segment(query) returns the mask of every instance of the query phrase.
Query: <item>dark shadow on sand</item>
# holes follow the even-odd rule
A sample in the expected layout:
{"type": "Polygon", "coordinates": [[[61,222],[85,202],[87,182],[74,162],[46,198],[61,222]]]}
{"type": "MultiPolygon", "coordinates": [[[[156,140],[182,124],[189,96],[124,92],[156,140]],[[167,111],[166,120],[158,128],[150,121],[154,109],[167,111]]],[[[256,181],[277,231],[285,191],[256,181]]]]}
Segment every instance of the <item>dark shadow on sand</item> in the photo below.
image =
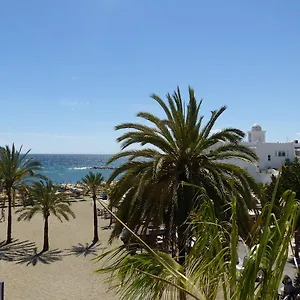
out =
{"type": "Polygon", "coordinates": [[[92,244],[86,243],[85,245],[80,243],[77,245],[73,246],[69,249],[66,249],[67,253],[66,255],[74,255],[78,257],[82,255],[84,256],[91,255],[97,255],[97,252],[101,249],[100,247],[101,243],[92,244]]]}
{"type": "Polygon", "coordinates": [[[11,244],[6,244],[5,241],[0,243],[0,260],[10,261],[13,262],[15,261],[19,261],[27,257],[33,253],[36,248],[36,244],[33,242],[26,240],[25,241],[13,240],[11,244]]]}
{"type": "Polygon", "coordinates": [[[43,252],[37,252],[37,248],[35,246],[32,253],[26,257],[23,258],[16,263],[19,264],[23,264],[35,266],[38,263],[48,264],[53,263],[53,262],[62,260],[63,255],[61,250],[56,249],[43,252]]]}

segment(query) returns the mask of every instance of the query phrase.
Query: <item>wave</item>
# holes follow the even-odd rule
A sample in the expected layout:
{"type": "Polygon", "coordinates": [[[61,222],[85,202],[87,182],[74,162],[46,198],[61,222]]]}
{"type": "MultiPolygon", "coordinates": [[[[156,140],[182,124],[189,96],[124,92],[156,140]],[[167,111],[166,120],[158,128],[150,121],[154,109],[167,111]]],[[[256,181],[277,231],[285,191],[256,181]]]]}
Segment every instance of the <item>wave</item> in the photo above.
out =
{"type": "Polygon", "coordinates": [[[77,170],[81,170],[90,169],[90,167],[74,167],[72,168],[68,168],[70,169],[77,170]]]}
{"type": "Polygon", "coordinates": [[[90,167],[74,167],[69,169],[78,170],[86,170],[97,169],[101,169],[112,170],[116,168],[105,166],[94,166],[90,167]]]}

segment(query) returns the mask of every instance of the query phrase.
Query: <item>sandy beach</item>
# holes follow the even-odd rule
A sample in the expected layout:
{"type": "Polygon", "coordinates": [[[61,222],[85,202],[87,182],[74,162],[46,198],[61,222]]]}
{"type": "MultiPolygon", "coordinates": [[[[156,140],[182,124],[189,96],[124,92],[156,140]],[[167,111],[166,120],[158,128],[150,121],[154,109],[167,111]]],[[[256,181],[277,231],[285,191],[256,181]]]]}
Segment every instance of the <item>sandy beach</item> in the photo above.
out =
{"type": "MultiPolygon", "coordinates": [[[[8,249],[0,248],[0,281],[5,281],[5,300],[80,300],[94,300],[98,299],[105,300],[112,300],[120,298],[111,292],[107,292],[108,284],[104,282],[105,277],[94,272],[100,264],[90,260],[98,253],[101,253],[107,245],[108,238],[110,234],[110,230],[101,228],[109,224],[109,220],[104,220],[99,216],[99,242],[94,253],[89,253],[85,256],[83,252],[86,245],[92,241],[93,235],[93,220],[91,200],[88,197],[86,202],[72,203],[72,209],[76,215],[76,219],[71,219],[62,223],[54,216],[50,217],[49,231],[50,241],[50,250],[46,253],[36,259],[32,257],[37,246],[37,252],[41,251],[43,239],[43,221],[41,215],[36,215],[30,222],[26,221],[17,222],[17,215],[13,215],[13,234],[14,242],[8,249]]],[[[0,242],[4,241],[6,236],[7,221],[0,223],[0,242]]]]}

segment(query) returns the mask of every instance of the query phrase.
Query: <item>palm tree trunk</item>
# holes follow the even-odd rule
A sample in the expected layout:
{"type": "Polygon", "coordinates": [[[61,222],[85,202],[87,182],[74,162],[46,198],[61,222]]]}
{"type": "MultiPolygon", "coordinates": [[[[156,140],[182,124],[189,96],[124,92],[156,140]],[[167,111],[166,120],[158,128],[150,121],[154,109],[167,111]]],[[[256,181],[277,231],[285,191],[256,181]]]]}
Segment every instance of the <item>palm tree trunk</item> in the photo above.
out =
{"type": "MultiPolygon", "coordinates": [[[[113,222],[113,216],[114,215],[110,214],[110,219],[109,228],[112,226],[113,222]]],[[[111,207],[113,206],[109,207],[111,211],[113,211],[113,207],[111,207]]]]}
{"type": "MultiPolygon", "coordinates": [[[[179,256],[178,260],[179,264],[183,266],[185,265],[186,255],[186,231],[185,233],[186,226],[183,225],[179,226],[177,231],[178,235],[178,254],[179,256]]],[[[186,300],[186,294],[185,292],[181,290],[179,293],[179,299],[182,300],[186,300]]]]}
{"type": "MultiPolygon", "coordinates": [[[[182,173],[179,177],[179,181],[180,185],[178,191],[177,198],[178,196],[178,209],[176,218],[178,239],[178,256],[179,256],[178,260],[179,264],[184,267],[186,259],[187,251],[187,240],[188,236],[187,231],[188,227],[186,223],[189,213],[189,197],[191,197],[189,188],[188,188],[180,183],[184,182],[188,182],[186,176],[182,173]]],[[[179,296],[179,300],[186,300],[187,296],[184,291],[180,291],[179,296]]]]}
{"type": "Polygon", "coordinates": [[[96,199],[96,195],[93,195],[93,205],[94,221],[93,219],[94,225],[94,233],[93,244],[97,243],[99,239],[98,236],[98,221],[97,212],[96,199]]]}
{"type": "MultiPolygon", "coordinates": [[[[179,258],[178,261],[180,265],[185,266],[186,256],[189,250],[188,242],[191,237],[188,231],[189,227],[186,222],[192,209],[192,202],[195,195],[193,189],[190,187],[183,185],[184,182],[190,182],[186,175],[185,171],[184,171],[179,174],[178,179],[179,187],[177,193],[177,198],[178,206],[176,216],[176,222],[178,238],[178,254],[179,258]]],[[[186,300],[187,296],[185,292],[181,291],[179,295],[180,300],[186,300]]]]}
{"type": "Polygon", "coordinates": [[[177,199],[178,197],[178,204],[176,220],[177,229],[178,237],[178,247],[179,263],[183,266],[185,263],[185,257],[187,253],[187,237],[188,239],[187,231],[188,227],[186,223],[190,210],[189,203],[191,195],[190,192],[190,187],[183,186],[181,183],[183,182],[187,182],[187,178],[184,174],[180,174],[179,179],[180,187],[179,185],[177,199]]]}
{"type": "Polygon", "coordinates": [[[9,188],[7,189],[8,203],[8,220],[7,231],[7,235],[6,244],[10,244],[12,241],[12,202],[11,189],[9,188]]]}
{"type": "Polygon", "coordinates": [[[49,249],[49,235],[48,220],[48,216],[45,216],[44,219],[44,239],[43,248],[42,252],[48,251],[49,249]]]}
{"type": "MultiPolygon", "coordinates": [[[[113,222],[113,216],[114,215],[110,214],[110,219],[109,228],[112,226],[113,222]]],[[[113,211],[113,207],[111,203],[111,201],[109,201],[109,208],[112,212],[113,211]]]]}

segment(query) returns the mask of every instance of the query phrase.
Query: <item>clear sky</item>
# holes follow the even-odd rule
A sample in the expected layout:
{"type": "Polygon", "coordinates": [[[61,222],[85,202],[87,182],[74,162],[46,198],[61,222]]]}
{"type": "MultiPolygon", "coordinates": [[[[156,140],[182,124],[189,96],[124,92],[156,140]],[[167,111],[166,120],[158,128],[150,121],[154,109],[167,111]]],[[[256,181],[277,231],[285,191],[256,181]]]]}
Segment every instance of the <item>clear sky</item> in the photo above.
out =
{"type": "Polygon", "coordinates": [[[149,98],[150,93],[154,92],[162,96],[179,86],[185,92],[190,84],[195,90],[198,98],[204,98],[202,113],[208,117],[211,110],[226,104],[228,108],[215,128],[234,126],[246,131],[250,129],[253,123],[259,123],[267,132],[267,141],[283,141],[300,138],[300,0],[262,0],[196,0],[192,1],[142,0],[0,0],[0,145],[15,143],[31,149],[33,153],[114,153],[120,149],[115,140],[119,133],[114,131],[114,125],[127,121],[134,121],[136,112],[144,110],[160,115],[160,111],[154,101],[149,98]]]}

